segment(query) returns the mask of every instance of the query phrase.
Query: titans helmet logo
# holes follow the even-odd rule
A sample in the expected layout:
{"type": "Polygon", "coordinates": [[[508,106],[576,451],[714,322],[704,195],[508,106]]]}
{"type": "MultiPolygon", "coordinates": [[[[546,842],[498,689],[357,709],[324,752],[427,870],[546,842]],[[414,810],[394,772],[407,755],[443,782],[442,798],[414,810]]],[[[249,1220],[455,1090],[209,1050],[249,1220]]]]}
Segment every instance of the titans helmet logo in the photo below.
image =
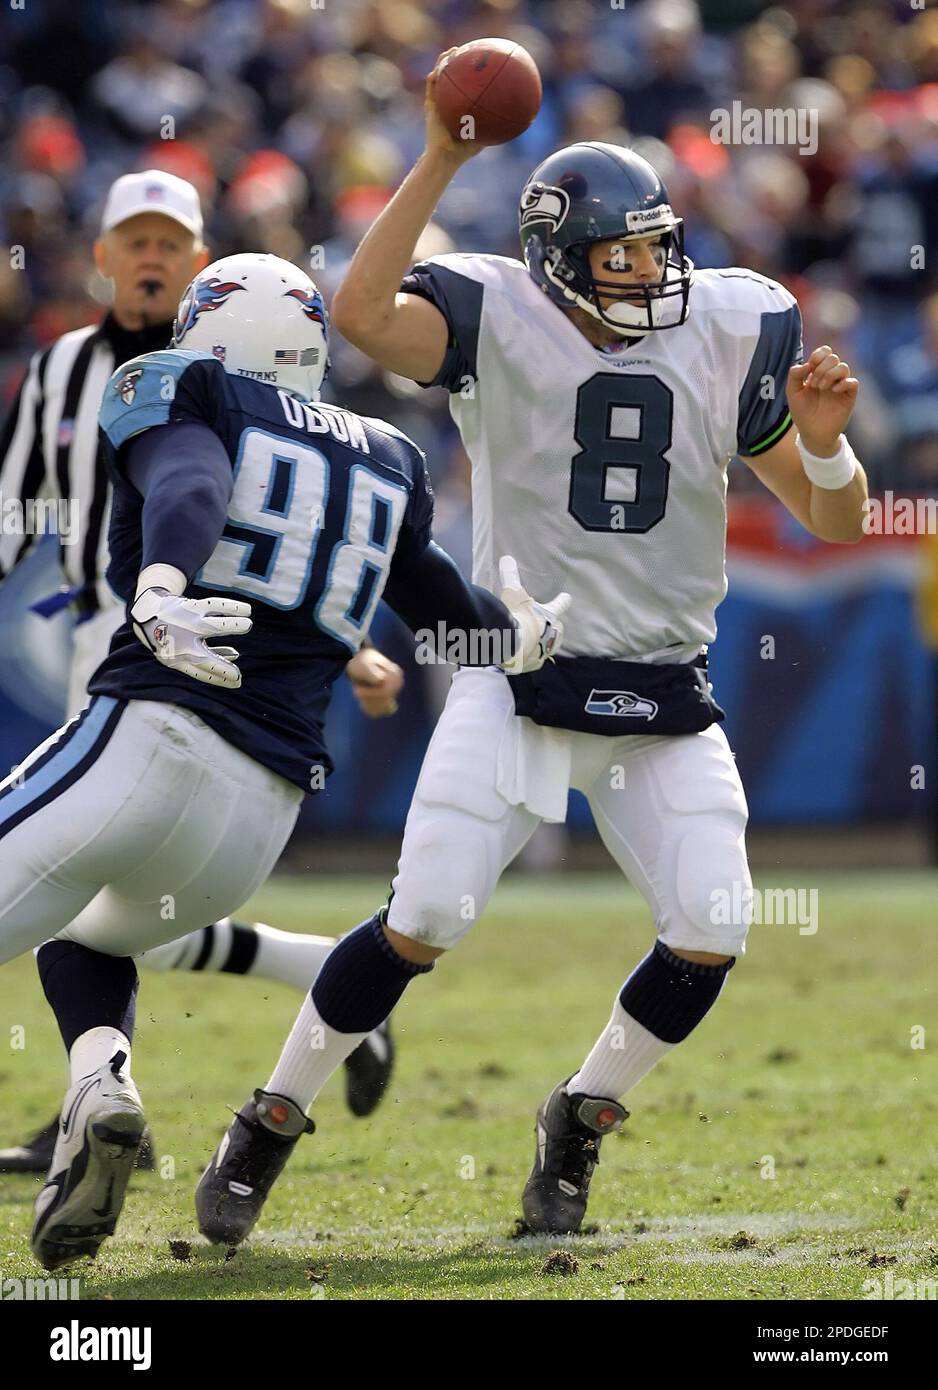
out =
{"type": "Polygon", "coordinates": [[[178,308],[173,341],[178,345],[202,313],[216,310],[224,306],[231,293],[245,289],[244,285],[230,281],[223,281],[216,277],[212,277],[206,280],[196,280],[187,290],[178,308]]]}
{"type": "Polygon", "coordinates": [[[285,293],[285,297],[290,297],[297,300],[307,318],[320,324],[325,332],[328,325],[327,316],[324,301],[318,290],[310,291],[299,288],[293,288],[285,293]]]}

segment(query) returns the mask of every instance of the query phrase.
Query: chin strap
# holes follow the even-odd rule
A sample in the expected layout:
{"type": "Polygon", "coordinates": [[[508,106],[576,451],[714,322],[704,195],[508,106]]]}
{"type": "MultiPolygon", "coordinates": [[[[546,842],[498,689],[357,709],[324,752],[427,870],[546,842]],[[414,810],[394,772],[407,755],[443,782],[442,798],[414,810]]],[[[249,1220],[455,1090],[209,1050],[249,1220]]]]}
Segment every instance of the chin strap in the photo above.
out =
{"type": "MultiPolygon", "coordinates": [[[[554,273],[552,265],[545,255],[542,264],[543,273],[552,285],[559,290],[572,304],[588,313],[598,322],[629,339],[641,339],[654,329],[649,326],[637,326],[617,324],[604,317],[595,304],[571,288],[554,273]]],[[[689,269],[689,283],[693,284],[694,264],[686,255],[684,259],[689,269]]]]}
{"type": "Polygon", "coordinates": [[[579,307],[600,323],[618,333],[624,338],[641,338],[647,335],[650,329],[615,324],[602,317],[596,306],[579,293],[573,290],[552,273],[552,268],[545,257],[543,268],[546,277],[555,288],[559,289],[566,299],[570,301],[571,307],[579,307]]]}

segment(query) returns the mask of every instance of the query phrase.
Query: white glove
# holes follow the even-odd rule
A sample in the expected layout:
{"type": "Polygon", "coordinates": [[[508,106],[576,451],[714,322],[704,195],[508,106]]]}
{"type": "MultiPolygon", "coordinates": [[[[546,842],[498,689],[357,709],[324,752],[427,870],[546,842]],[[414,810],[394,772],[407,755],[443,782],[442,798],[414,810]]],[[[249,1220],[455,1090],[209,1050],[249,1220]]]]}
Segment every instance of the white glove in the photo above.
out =
{"type": "Polygon", "coordinates": [[[512,615],[519,633],[520,641],[516,654],[510,661],[502,662],[502,668],[507,674],[514,675],[536,671],[559,650],[563,640],[564,628],[561,618],[572,602],[571,595],[562,591],[551,601],[543,604],[532,598],[522,586],[517,564],[513,556],[505,555],[499,562],[500,581],[502,586],[501,599],[512,615]]]}
{"type": "Polygon", "coordinates": [[[241,685],[241,673],[234,664],[240,653],[228,646],[209,647],[206,639],[213,636],[247,634],[252,628],[250,604],[222,597],[188,599],[174,595],[164,588],[150,587],[139,594],[129,610],[135,635],[162,664],[205,683],[236,689],[241,685]]]}

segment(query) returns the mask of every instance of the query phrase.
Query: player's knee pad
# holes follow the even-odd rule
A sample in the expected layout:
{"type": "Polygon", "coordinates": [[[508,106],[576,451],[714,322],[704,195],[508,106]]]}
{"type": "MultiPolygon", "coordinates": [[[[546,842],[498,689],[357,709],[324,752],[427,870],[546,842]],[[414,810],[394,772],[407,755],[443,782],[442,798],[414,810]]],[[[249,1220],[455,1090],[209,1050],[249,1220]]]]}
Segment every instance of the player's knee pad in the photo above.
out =
{"type": "Polygon", "coordinates": [[[742,953],[752,914],[752,888],[745,848],[745,818],[739,815],[723,814],[717,816],[689,817],[679,833],[673,867],[673,899],[666,904],[665,919],[661,924],[661,938],[667,946],[734,956],[742,953]]]}
{"type": "Polygon", "coordinates": [[[408,816],[398,872],[393,881],[393,894],[389,907],[388,923],[398,933],[443,950],[452,949],[482,914],[494,890],[504,863],[511,857],[513,818],[515,811],[490,787],[473,779],[454,788],[445,805],[428,800],[424,785],[419,785],[408,816]]]}
{"type": "Polygon", "coordinates": [[[411,815],[388,912],[388,924],[402,935],[443,950],[449,950],[469,931],[484,909],[498,876],[497,848],[490,843],[492,823],[485,824],[449,808],[426,807],[418,797],[411,807],[411,815]]]}

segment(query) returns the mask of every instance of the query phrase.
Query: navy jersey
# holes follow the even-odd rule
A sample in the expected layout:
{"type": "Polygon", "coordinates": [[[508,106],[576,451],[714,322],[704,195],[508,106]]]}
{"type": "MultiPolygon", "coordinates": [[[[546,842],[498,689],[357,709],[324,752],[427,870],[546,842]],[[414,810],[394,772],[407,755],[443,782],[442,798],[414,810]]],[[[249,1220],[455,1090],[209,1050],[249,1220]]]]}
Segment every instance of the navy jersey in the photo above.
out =
{"type": "Polygon", "coordinates": [[[189,421],[209,426],[225,446],[233,471],[233,490],[223,535],[185,593],[191,599],[225,593],[252,603],[253,631],[236,639],[243,685],[235,690],[200,683],[157,662],[125,622],[89,686],[89,693],[169,702],[191,709],[230,743],[305,790],[316,790],[332,767],[325,748],[322,729],[332,684],[366,636],[396,553],[420,552],[430,540],[433,500],[423,455],[414,443],[387,424],[323,404],[307,404],[273,386],[231,376],[212,355],[188,350],[165,350],[134,359],[117,370],[106,388],[100,414],[102,445],[114,485],[108,581],[125,603],[132,601],[141,564],[143,498],[126,476],[126,444],[143,430],[189,421]]]}

